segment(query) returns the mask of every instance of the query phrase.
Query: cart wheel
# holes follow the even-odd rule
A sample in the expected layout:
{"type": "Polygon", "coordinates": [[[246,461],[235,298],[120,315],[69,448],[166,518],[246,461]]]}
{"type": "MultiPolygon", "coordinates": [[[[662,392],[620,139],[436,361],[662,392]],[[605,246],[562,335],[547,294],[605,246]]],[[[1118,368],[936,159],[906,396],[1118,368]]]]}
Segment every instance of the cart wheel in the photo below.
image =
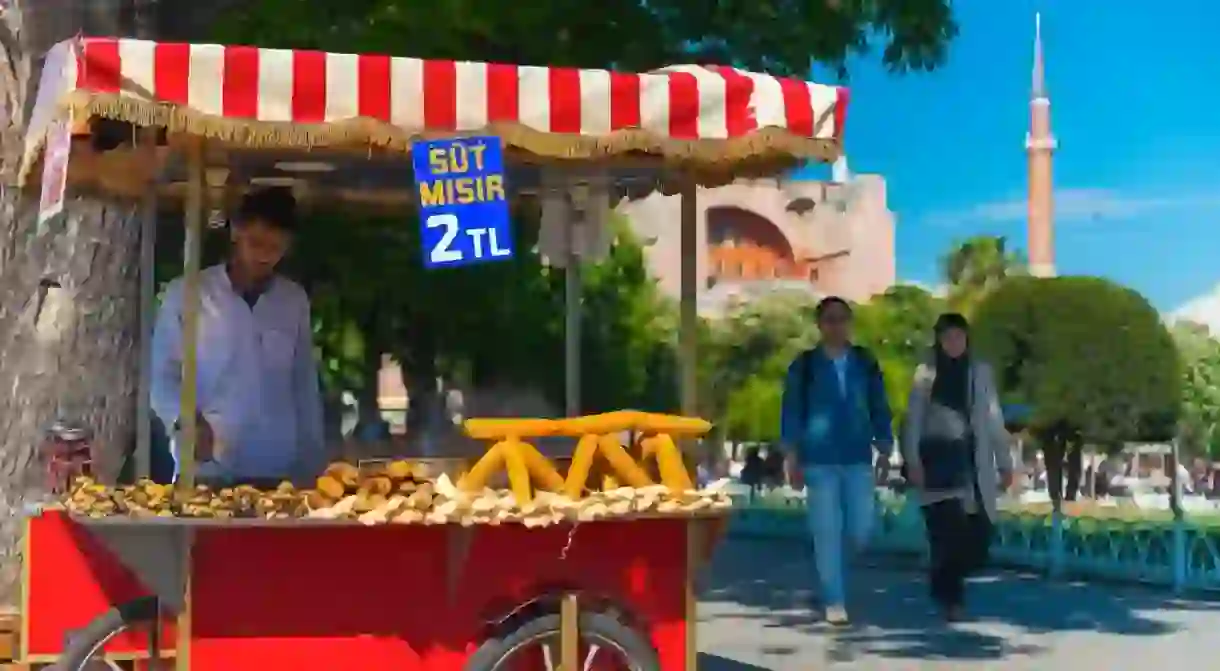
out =
{"type": "Polygon", "coordinates": [[[156,597],[145,597],[114,607],[91,622],[88,626],[74,633],[59,661],[51,668],[57,671],[108,671],[121,668],[103,659],[101,652],[106,643],[121,632],[136,628],[151,627],[155,630],[159,620],[160,610],[156,597]]]}
{"type": "MultiPolygon", "coordinates": [[[[469,657],[464,671],[556,671],[560,666],[559,654],[561,619],[558,613],[540,616],[527,621],[501,638],[487,640],[469,657]]],[[[579,620],[581,668],[575,671],[659,671],[659,662],[655,651],[645,637],[610,614],[591,612],[581,612],[579,620]]]]}

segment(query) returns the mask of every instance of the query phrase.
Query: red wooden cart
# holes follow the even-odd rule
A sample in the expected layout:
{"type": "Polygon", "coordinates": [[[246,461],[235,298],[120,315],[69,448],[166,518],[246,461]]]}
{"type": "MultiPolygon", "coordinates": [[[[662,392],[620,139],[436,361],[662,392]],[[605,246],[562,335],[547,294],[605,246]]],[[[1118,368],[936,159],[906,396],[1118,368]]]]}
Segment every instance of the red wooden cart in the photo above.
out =
{"type": "MultiPolygon", "coordinates": [[[[173,656],[178,669],[238,671],[245,669],[514,669],[545,662],[547,668],[695,669],[693,576],[717,535],[723,515],[641,518],[549,526],[365,525],[311,520],[79,519],[48,509],[29,518],[25,544],[22,661],[80,667],[83,659],[135,660],[173,656]],[[593,649],[610,649],[616,662],[582,663],[593,649]]],[[[541,172],[605,176],[682,194],[682,405],[689,416],[695,407],[697,186],[715,186],[743,176],[774,175],[809,159],[832,160],[838,156],[847,100],[846,90],[719,67],[679,66],[644,74],[116,39],[79,38],[57,45],[49,54],[27,140],[22,176],[36,175],[50,135],[98,117],[133,123],[138,140],[102,154],[80,142],[72,146],[68,183],[135,198],[150,190],[185,201],[187,220],[183,418],[193,417],[199,242],[205,213],[253,183],[284,172],[287,160],[327,161],[340,168],[312,184],[307,196],[388,206],[411,200],[401,166],[414,138],[498,134],[518,172],[510,173],[510,184],[525,186],[541,172]]],[[[181,449],[184,488],[193,486],[193,427],[187,425],[181,449]]]]}
{"type": "Polygon", "coordinates": [[[716,518],[603,521],[530,530],[518,524],[489,527],[333,524],[322,522],[230,522],[171,519],[151,522],[117,518],[82,524],[61,513],[46,513],[30,520],[22,656],[31,663],[58,660],[69,631],[92,643],[113,632],[102,649],[111,660],[145,659],[154,646],[169,656],[186,641],[191,669],[231,671],[300,668],[335,669],[505,669],[525,666],[493,666],[515,646],[559,639],[565,595],[578,597],[585,657],[590,644],[623,648],[596,669],[694,669],[694,592],[690,582],[716,536],[716,518]],[[159,601],[165,613],[159,646],[151,640],[148,621],[159,601]],[[189,627],[189,637],[179,638],[174,627],[189,627]],[[82,633],[102,613],[94,631],[82,633]],[[117,615],[124,604],[132,612],[117,615]]]}

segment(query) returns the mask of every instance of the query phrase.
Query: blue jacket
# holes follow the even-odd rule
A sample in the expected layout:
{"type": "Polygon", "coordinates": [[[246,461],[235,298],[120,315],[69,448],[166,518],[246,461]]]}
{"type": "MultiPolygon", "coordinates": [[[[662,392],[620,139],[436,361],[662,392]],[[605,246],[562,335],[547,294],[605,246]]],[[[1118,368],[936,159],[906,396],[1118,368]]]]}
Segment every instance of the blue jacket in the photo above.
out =
{"type": "Polygon", "coordinates": [[[886,396],[883,376],[876,362],[866,350],[854,347],[847,351],[845,385],[841,386],[834,364],[819,347],[798,356],[788,369],[782,400],[781,419],[781,439],[786,448],[794,450],[801,466],[871,464],[874,444],[885,455],[893,448],[892,417],[886,396]]]}

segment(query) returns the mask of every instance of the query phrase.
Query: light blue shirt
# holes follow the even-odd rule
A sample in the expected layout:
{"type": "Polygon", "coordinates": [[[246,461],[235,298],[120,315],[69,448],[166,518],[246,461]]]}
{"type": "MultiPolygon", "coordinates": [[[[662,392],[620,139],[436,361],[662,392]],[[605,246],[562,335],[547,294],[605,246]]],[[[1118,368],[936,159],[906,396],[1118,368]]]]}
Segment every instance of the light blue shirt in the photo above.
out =
{"type": "Polygon", "coordinates": [[[846,395],[847,379],[847,366],[848,364],[846,351],[833,358],[831,362],[836,373],[841,394],[846,395]]]}
{"type": "MultiPolygon", "coordinates": [[[[316,362],[314,357],[308,297],[300,286],[282,277],[275,278],[253,308],[235,291],[223,264],[202,270],[200,281],[200,308],[197,353],[197,408],[211,426],[216,438],[215,461],[202,464],[198,474],[242,478],[314,476],[325,464],[322,407],[316,362]]],[[[151,408],[169,429],[179,418],[179,401],[182,382],[182,281],[177,279],[168,287],[158,314],[153,337],[151,408]]],[[[176,440],[172,448],[177,462],[176,440]]]]}

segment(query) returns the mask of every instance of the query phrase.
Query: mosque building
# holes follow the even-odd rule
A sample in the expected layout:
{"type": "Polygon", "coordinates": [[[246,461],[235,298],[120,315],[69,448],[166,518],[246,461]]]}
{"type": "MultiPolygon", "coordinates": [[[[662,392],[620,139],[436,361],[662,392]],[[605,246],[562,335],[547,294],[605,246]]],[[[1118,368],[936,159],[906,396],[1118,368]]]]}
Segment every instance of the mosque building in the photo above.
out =
{"type": "MultiPolygon", "coordinates": [[[[835,165],[832,180],[820,181],[795,178],[739,181],[722,187],[698,190],[699,215],[697,272],[701,314],[718,315],[732,306],[781,290],[805,291],[815,295],[839,295],[852,300],[866,300],[896,283],[894,215],[887,206],[885,180],[877,175],[849,175],[845,157],[835,165]]],[[[680,258],[680,198],[654,194],[645,199],[623,203],[618,211],[630,221],[634,233],[645,243],[647,263],[665,293],[678,297],[680,258]]]]}

